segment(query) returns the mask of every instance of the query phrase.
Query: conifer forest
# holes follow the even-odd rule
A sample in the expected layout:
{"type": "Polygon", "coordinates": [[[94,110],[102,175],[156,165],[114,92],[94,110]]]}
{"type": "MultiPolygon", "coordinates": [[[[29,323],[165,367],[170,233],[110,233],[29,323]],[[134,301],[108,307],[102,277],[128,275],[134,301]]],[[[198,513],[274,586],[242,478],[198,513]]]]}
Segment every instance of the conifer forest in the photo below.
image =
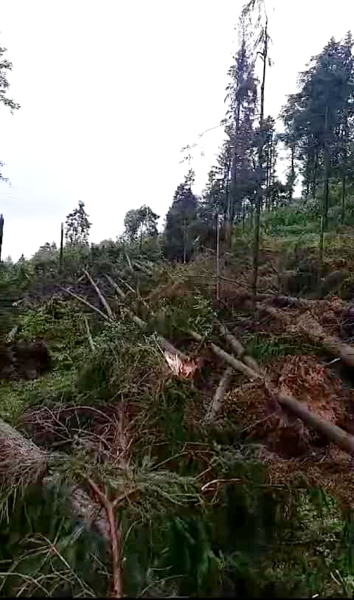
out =
{"type": "MultiPolygon", "coordinates": [[[[184,147],[185,176],[166,203],[167,215],[157,215],[147,202],[126,212],[123,233],[114,240],[90,241],[91,219],[83,200],[58,225],[58,239],[40,246],[32,257],[6,258],[1,250],[10,232],[0,198],[0,371],[0,597],[186,597],[287,598],[350,597],[354,595],[354,232],[354,39],[350,31],[341,39],[331,38],[299,73],[295,92],[286,97],[280,114],[267,114],[268,75],[272,65],[272,14],[267,9],[267,0],[248,0],[241,9],[235,33],[237,48],[228,72],[222,142],[201,194],[197,194],[190,155],[194,140],[184,147]]],[[[22,109],[11,97],[11,48],[0,48],[0,109],[17,118],[22,109]]],[[[5,165],[0,162],[0,187],[7,186],[5,165]]]]}

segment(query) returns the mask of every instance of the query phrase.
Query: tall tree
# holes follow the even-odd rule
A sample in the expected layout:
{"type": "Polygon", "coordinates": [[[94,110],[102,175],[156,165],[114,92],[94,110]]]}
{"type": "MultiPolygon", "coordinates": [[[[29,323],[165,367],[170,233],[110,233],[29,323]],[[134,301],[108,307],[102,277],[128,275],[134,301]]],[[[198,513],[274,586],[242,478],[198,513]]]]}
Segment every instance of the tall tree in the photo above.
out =
{"type": "Polygon", "coordinates": [[[65,229],[65,236],[67,245],[74,247],[77,246],[88,246],[89,231],[92,224],[89,221],[88,216],[85,210],[85,206],[84,202],[80,201],[78,203],[78,207],[73,210],[66,218],[65,229]]]}
{"type": "Polygon", "coordinates": [[[2,249],[3,240],[4,222],[4,218],[2,214],[0,214],[0,261],[1,263],[2,249]]]}
{"type": "Polygon", "coordinates": [[[139,237],[140,241],[140,247],[145,236],[156,236],[158,232],[157,229],[157,223],[159,216],[151,210],[150,206],[144,205],[138,209],[132,209],[127,212],[124,220],[125,232],[129,239],[129,240],[134,241],[139,237]]]}
{"type": "Polygon", "coordinates": [[[178,186],[174,195],[173,202],[166,216],[165,234],[165,253],[167,257],[179,260],[187,261],[190,257],[193,245],[193,233],[195,233],[197,228],[197,217],[198,201],[192,190],[192,186],[196,177],[193,171],[189,170],[183,182],[178,186]]]}
{"type": "Polygon", "coordinates": [[[269,47],[270,39],[268,29],[268,18],[265,0],[249,0],[244,7],[242,13],[245,17],[250,17],[254,15],[256,18],[256,29],[258,33],[255,45],[256,51],[262,62],[262,74],[260,92],[259,136],[258,137],[258,191],[256,199],[256,211],[253,264],[253,280],[252,284],[254,301],[255,302],[257,290],[258,269],[260,238],[260,221],[263,197],[263,185],[265,177],[264,168],[264,145],[265,141],[264,128],[264,115],[265,95],[266,73],[267,65],[271,64],[269,57],[269,47]]]}
{"type": "MultiPolygon", "coordinates": [[[[0,103],[4,105],[10,109],[11,115],[16,110],[20,108],[19,104],[15,102],[7,96],[8,90],[10,85],[8,79],[8,72],[12,70],[13,64],[3,56],[7,51],[7,49],[3,47],[0,47],[0,103]]],[[[6,179],[0,171],[0,180],[6,181],[6,179]]],[[[4,167],[4,163],[0,162],[0,167],[4,167]]]]}
{"type": "Polygon", "coordinates": [[[283,111],[283,119],[291,124],[291,132],[299,151],[298,157],[302,163],[306,197],[311,190],[315,198],[319,180],[322,175],[324,190],[323,215],[323,226],[325,231],[328,225],[329,191],[330,193],[329,180],[335,173],[336,162],[339,166],[337,170],[342,180],[342,214],[344,210],[346,181],[348,168],[347,156],[350,139],[350,122],[353,117],[353,75],[352,40],[350,32],[342,43],[332,38],[320,54],[312,58],[306,70],[299,75],[299,93],[289,96],[287,104],[283,111]]]}
{"type": "Polygon", "coordinates": [[[252,169],[252,153],[254,145],[254,132],[253,128],[257,99],[257,84],[254,72],[254,59],[250,45],[249,18],[242,13],[239,22],[239,47],[228,73],[230,80],[226,90],[227,94],[228,108],[225,121],[225,132],[228,138],[227,142],[230,156],[230,179],[228,191],[226,221],[228,225],[227,230],[227,237],[230,238],[231,228],[234,219],[242,213],[243,198],[247,195],[250,176],[252,169]]]}

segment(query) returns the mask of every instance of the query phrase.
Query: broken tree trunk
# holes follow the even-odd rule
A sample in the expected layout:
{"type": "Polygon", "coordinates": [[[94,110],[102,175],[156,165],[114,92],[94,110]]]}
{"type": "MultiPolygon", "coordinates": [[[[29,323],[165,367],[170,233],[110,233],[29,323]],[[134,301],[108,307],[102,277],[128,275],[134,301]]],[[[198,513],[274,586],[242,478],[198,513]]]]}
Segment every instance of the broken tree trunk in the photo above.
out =
{"type": "MultiPolygon", "coordinates": [[[[309,411],[305,404],[290,396],[281,395],[275,390],[270,385],[259,373],[249,368],[240,361],[235,359],[216,345],[211,343],[211,348],[215,354],[229,363],[232,367],[246,375],[251,381],[258,379],[263,381],[266,391],[284,408],[300,419],[304,424],[320,433],[324,435],[331,441],[350,454],[354,455],[354,437],[348,434],[339,427],[331,423],[309,411]]],[[[191,336],[200,341],[201,336],[193,332],[189,332],[191,336]]]]}
{"type": "Polygon", "coordinates": [[[260,304],[258,306],[260,310],[281,321],[290,333],[299,332],[306,336],[314,342],[321,345],[332,354],[339,357],[350,367],[354,367],[354,346],[344,343],[338,337],[327,334],[315,318],[307,313],[301,316],[295,324],[293,319],[288,315],[282,313],[274,307],[266,306],[260,304]]]}
{"type": "MultiPolygon", "coordinates": [[[[48,467],[55,469],[55,465],[59,465],[68,460],[66,456],[58,453],[51,453],[43,451],[33,442],[25,437],[18,431],[0,418],[0,489],[3,488],[4,493],[8,494],[10,488],[17,488],[24,490],[27,485],[39,483],[46,487],[53,485],[54,478],[59,478],[57,471],[47,478],[48,467]]],[[[73,514],[81,519],[85,527],[96,529],[105,540],[109,540],[107,527],[103,518],[99,516],[100,508],[80,487],[70,487],[70,501],[73,514]]]]}
{"type": "MultiPolygon", "coordinates": [[[[252,380],[261,378],[261,375],[259,373],[231,355],[215,344],[210,342],[210,346],[214,354],[226,362],[236,370],[242,373],[252,380]]],[[[187,333],[198,342],[203,342],[204,338],[196,332],[189,330],[187,333]]]]}
{"type": "Polygon", "coordinates": [[[227,329],[223,324],[219,324],[219,328],[221,333],[232,348],[236,355],[241,360],[249,367],[255,371],[260,373],[261,371],[257,363],[251,356],[245,355],[245,350],[242,345],[227,329]]]}
{"type": "Polygon", "coordinates": [[[226,368],[222,377],[221,378],[213,399],[213,401],[205,417],[204,421],[209,422],[213,421],[221,410],[224,397],[232,377],[233,371],[232,366],[226,368]]]}

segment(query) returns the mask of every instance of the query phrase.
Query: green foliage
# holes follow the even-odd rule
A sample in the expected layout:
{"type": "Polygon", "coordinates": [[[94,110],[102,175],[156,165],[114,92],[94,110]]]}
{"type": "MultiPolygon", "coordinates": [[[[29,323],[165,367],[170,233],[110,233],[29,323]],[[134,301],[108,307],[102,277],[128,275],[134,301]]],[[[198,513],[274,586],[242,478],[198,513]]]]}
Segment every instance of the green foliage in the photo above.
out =
{"type": "Polygon", "coordinates": [[[264,334],[257,334],[259,335],[249,336],[247,340],[247,352],[257,360],[264,361],[270,360],[277,356],[295,355],[322,354],[323,350],[321,346],[317,346],[306,341],[293,336],[281,335],[274,337],[264,334]]]}
{"type": "Polygon", "coordinates": [[[198,206],[196,197],[192,191],[195,175],[191,169],[186,176],[184,182],[178,186],[174,196],[173,202],[167,214],[164,236],[164,253],[167,258],[177,260],[183,260],[184,263],[191,257],[194,239],[196,233],[197,219],[197,210],[198,206]]]}
{"type": "Polygon", "coordinates": [[[77,207],[66,217],[65,230],[65,236],[67,245],[74,247],[79,246],[87,246],[88,242],[89,232],[91,225],[88,219],[88,216],[85,210],[85,204],[80,200],[77,207]]]}
{"type": "Polygon", "coordinates": [[[125,232],[129,240],[133,241],[140,237],[140,244],[142,244],[143,238],[147,236],[151,236],[153,237],[157,236],[157,221],[160,217],[153,212],[149,206],[144,205],[137,209],[132,209],[127,212],[124,220],[125,232]]]}

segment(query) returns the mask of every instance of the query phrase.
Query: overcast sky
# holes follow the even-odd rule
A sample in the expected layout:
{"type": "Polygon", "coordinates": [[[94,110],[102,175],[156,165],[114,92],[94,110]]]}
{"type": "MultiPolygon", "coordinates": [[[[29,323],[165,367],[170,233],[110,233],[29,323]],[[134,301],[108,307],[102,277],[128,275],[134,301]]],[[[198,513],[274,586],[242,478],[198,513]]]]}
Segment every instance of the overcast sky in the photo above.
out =
{"type": "MultiPolygon", "coordinates": [[[[146,203],[163,218],[171,203],[174,191],[188,167],[180,164],[182,146],[197,140],[198,134],[219,124],[225,113],[224,99],[227,74],[236,46],[235,27],[243,0],[0,0],[0,44],[8,49],[6,57],[13,62],[13,70],[9,75],[11,86],[8,95],[22,106],[12,117],[6,107],[0,106],[0,159],[6,163],[3,173],[11,180],[11,186],[0,182],[0,210],[5,218],[3,255],[17,259],[22,252],[29,257],[42,244],[59,240],[61,222],[80,200],[84,201],[92,222],[91,241],[96,242],[115,237],[122,232],[125,212],[146,203]]],[[[310,57],[319,52],[332,35],[341,39],[354,24],[354,4],[346,0],[337,0],[335,4],[316,0],[270,0],[269,5],[270,32],[274,42],[270,51],[274,64],[269,73],[266,91],[266,114],[277,116],[287,94],[295,91],[297,73],[304,68],[310,57]]],[[[215,129],[201,138],[204,158],[196,151],[193,166],[197,172],[196,193],[201,191],[222,139],[220,129],[215,129]]]]}

